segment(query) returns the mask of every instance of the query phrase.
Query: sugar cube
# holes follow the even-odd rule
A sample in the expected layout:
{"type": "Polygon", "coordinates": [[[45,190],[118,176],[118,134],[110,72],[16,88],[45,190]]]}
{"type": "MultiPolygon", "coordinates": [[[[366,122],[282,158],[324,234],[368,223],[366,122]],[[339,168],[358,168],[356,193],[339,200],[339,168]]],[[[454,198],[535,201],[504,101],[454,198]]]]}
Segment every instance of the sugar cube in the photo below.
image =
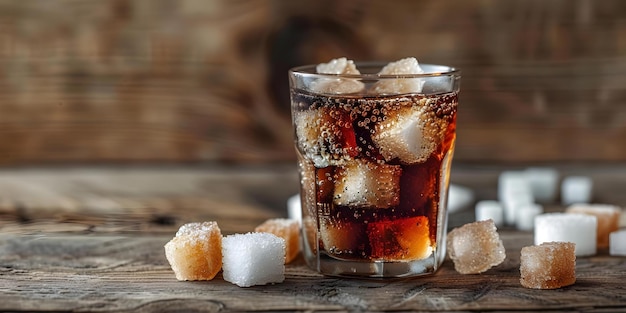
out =
{"type": "Polygon", "coordinates": [[[523,287],[535,289],[555,289],[574,284],[576,280],[576,276],[575,269],[576,265],[575,244],[570,242],[546,242],[539,245],[523,247],[521,251],[520,268],[520,282],[523,287]]]}
{"type": "Polygon", "coordinates": [[[535,216],[534,239],[535,246],[542,243],[555,241],[562,242],[571,242],[575,244],[575,250],[576,256],[590,256],[596,254],[597,218],[591,215],[568,213],[545,213],[535,216]]]}
{"type": "Polygon", "coordinates": [[[508,196],[509,193],[520,192],[531,192],[527,177],[525,173],[521,171],[515,171],[512,170],[508,171],[501,172],[498,178],[498,201],[504,202],[508,196]]]}
{"type": "Polygon", "coordinates": [[[284,281],[285,277],[285,240],[271,233],[255,233],[237,234],[231,235],[224,237],[222,242],[223,268],[223,276],[225,280],[241,287],[249,287],[255,285],[264,285],[270,283],[279,283],[284,281]]]}
{"type": "Polygon", "coordinates": [[[515,225],[515,221],[517,214],[517,210],[519,206],[528,205],[534,203],[535,200],[525,173],[521,171],[505,171],[500,174],[498,181],[498,198],[503,205],[505,222],[509,225],[515,225]]]}
{"type": "Polygon", "coordinates": [[[564,179],[561,185],[561,198],[562,204],[566,205],[570,205],[576,203],[588,203],[591,201],[593,184],[591,178],[583,176],[571,176],[564,178],[564,179]]]}
{"type": "Polygon", "coordinates": [[[201,223],[189,223],[181,226],[174,237],[164,246],[166,257],[172,268],[178,280],[209,280],[213,279],[222,267],[222,238],[221,231],[216,222],[205,222],[201,223]]]}
{"type": "Polygon", "coordinates": [[[295,259],[300,251],[300,225],[297,220],[280,218],[270,219],[255,228],[255,232],[264,232],[271,233],[285,240],[286,246],[286,256],[285,263],[289,263],[295,259]]]}
{"type": "Polygon", "coordinates": [[[491,200],[483,200],[478,202],[477,202],[475,207],[476,221],[482,221],[491,219],[497,227],[504,225],[504,218],[503,207],[499,201],[491,200]]]}
{"type": "Polygon", "coordinates": [[[474,192],[469,188],[456,184],[450,184],[448,194],[448,212],[453,213],[461,210],[469,206],[473,203],[474,199],[474,192]]]}
{"type": "MultiPolygon", "coordinates": [[[[320,93],[333,94],[340,94],[355,93],[364,89],[364,84],[357,79],[343,78],[320,78],[313,82],[312,82],[310,87],[312,91],[320,93]]],[[[353,61],[343,57],[329,61],[328,63],[322,63],[317,65],[316,69],[318,74],[343,75],[361,75],[353,61]]]]}
{"type": "Polygon", "coordinates": [[[520,206],[517,210],[516,225],[517,229],[525,231],[531,231],[534,227],[534,220],[536,216],[545,213],[542,205],[532,203],[534,204],[529,204],[520,206]]]}
{"type": "Polygon", "coordinates": [[[501,264],[506,258],[505,250],[494,223],[492,220],[486,220],[469,223],[454,229],[448,234],[447,243],[448,254],[454,263],[456,271],[462,274],[475,274],[484,272],[494,266],[501,264]]]}
{"type": "Polygon", "coordinates": [[[613,205],[599,204],[573,204],[566,209],[566,213],[576,213],[594,215],[597,219],[597,248],[609,248],[609,234],[619,229],[619,223],[621,212],[621,208],[613,205]]]}
{"type": "Polygon", "coordinates": [[[423,99],[418,106],[401,106],[387,109],[385,119],[375,125],[371,138],[375,145],[379,148],[380,152],[387,161],[391,161],[397,158],[404,163],[409,164],[425,162],[443,140],[448,124],[446,119],[437,118],[433,112],[427,110],[429,103],[433,99],[423,99]]]}
{"type": "Polygon", "coordinates": [[[289,218],[297,221],[301,224],[302,224],[302,216],[301,197],[299,193],[288,198],[287,203],[288,212],[287,212],[289,218]]]}
{"type": "Polygon", "coordinates": [[[559,174],[557,170],[553,168],[535,167],[530,167],[525,170],[525,174],[532,193],[534,197],[535,201],[542,203],[551,203],[556,199],[559,174]]]}
{"type": "Polygon", "coordinates": [[[621,231],[616,231],[611,233],[610,236],[610,250],[609,248],[610,255],[619,256],[626,256],[626,230],[619,230],[621,231]]]}
{"type": "MultiPolygon", "coordinates": [[[[397,94],[421,92],[424,84],[424,80],[419,78],[404,78],[402,79],[385,79],[377,82],[374,88],[374,93],[379,94],[397,94]]],[[[399,75],[420,74],[424,73],[417,60],[413,57],[409,57],[388,64],[377,74],[382,75],[399,75]]]]}
{"type": "Polygon", "coordinates": [[[399,205],[400,175],[402,170],[400,166],[374,163],[365,160],[357,159],[337,168],[337,182],[334,189],[334,202],[338,205],[367,206],[372,207],[385,208],[399,205]]]}

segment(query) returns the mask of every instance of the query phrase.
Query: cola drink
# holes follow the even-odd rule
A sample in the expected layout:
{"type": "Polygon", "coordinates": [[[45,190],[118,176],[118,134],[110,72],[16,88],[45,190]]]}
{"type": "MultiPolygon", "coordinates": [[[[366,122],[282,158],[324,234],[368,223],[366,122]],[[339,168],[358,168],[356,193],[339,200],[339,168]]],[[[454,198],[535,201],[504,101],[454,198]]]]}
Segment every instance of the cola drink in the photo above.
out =
{"type": "Polygon", "coordinates": [[[445,235],[447,219],[446,203],[450,169],[456,135],[456,121],[458,102],[458,84],[448,84],[446,88],[434,88],[429,92],[426,83],[424,92],[383,95],[370,92],[377,82],[363,79],[363,90],[346,94],[323,94],[292,83],[291,102],[301,187],[303,214],[304,256],[309,265],[325,274],[346,276],[393,277],[420,275],[434,272],[445,256],[445,235]]]}

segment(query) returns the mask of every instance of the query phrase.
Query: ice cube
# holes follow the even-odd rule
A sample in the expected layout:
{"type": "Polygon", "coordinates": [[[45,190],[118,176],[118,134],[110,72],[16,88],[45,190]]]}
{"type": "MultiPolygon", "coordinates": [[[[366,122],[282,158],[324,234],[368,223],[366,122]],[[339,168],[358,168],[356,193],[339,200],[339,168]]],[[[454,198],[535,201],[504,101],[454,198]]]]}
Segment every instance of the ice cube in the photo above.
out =
{"type": "Polygon", "coordinates": [[[385,118],[374,127],[374,131],[371,136],[373,142],[379,148],[380,152],[387,161],[391,161],[397,158],[402,162],[406,164],[411,164],[425,162],[438,146],[444,139],[446,130],[448,126],[448,120],[437,118],[432,111],[427,110],[430,102],[436,101],[432,99],[421,99],[418,105],[410,106],[401,106],[387,109],[385,118]]]}
{"type": "Polygon", "coordinates": [[[308,159],[312,160],[317,167],[324,167],[343,164],[346,160],[358,154],[355,134],[352,127],[352,122],[348,113],[335,108],[323,107],[320,108],[294,112],[294,121],[298,148],[308,159]]]}
{"type": "Polygon", "coordinates": [[[264,232],[271,233],[285,240],[286,246],[286,254],[285,263],[287,264],[295,259],[300,251],[300,226],[299,221],[292,219],[277,218],[267,220],[263,223],[255,228],[255,232],[264,232]]]}
{"type": "Polygon", "coordinates": [[[461,210],[471,205],[474,201],[474,192],[469,188],[455,184],[449,184],[448,199],[447,206],[448,204],[448,212],[453,213],[461,210]]]}
{"type": "Polygon", "coordinates": [[[601,204],[573,204],[566,209],[566,213],[576,213],[594,215],[597,219],[597,248],[605,248],[609,247],[609,234],[619,229],[619,223],[621,212],[621,208],[613,205],[601,204]]]}
{"type": "MultiPolygon", "coordinates": [[[[319,93],[332,94],[345,94],[358,92],[364,89],[364,84],[357,79],[343,78],[336,77],[338,78],[320,78],[312,82],[310,87],[312,91],[319,93]]],[[[316,69],[318,74],[343,75],[360,75],[360,73],[352,60],[343,57],[341,58],[334,59],[327,63],[322,63],[317,65],[316,69]]]]}
{"type": "Polygon", "coordinates": [[[356,159],[338,168],[336,174],[337,178],[334,190],[334,203],[338,205],[349,206],[360,206],[380,208],[387,208],[397,206],[399,201],[401,167],[393,165],[379,164],[360,159],[356,159]]]}
{"type": "Polygon", "coordinates": [[[621,231],[616,231],[611,233],[610,236],[610,255],[619,256],[626,256],[626,230],[619,230],[621,231]]]}
{"type": "Polygon", "coordinates": [[[423,259],[430,256],[433,250],[430,238],[430,231],[428,219],[425,215],[411,218],[392,220],[388,220],[375,222],[367,224],[369,240],[372,251],[372,258],[388,261],[406,261],[423,259]]]}
{"type": "Polygon", "coordinates": [[[478,202],[477,202],[475,207],[476,221],[482,221],[491,219],[497,227],[504,225],[504,214],[502,205],[500,202],[493,200],[483,200],[478,202]]]}
{"type": "MultiPolygon", "coordinates": [[[[382,79],[376,83],[372,91],[376,94],[394,94],[417,93],[421,92],[424,84],[424,80],[420,78],[399,78],[397,79],[382,79]]],[[[382,75],[401,75],[420,74],[424,73],[417,60],[413,57],[409,57],[388,64],[377,74],[382,75]]]]}
{"type": "Polygon", "coordinates": [[[177,232],[175,236],[164,246],[166,257],[172,268],[178,280],[212,280],[222,268],[222,238],[221,231],[216,222],[204,222],[202,223],[191,223],[182,225],[177,232]]]}
{"type": "Polygon", "coordinates": [[[447,244],[448,253],[454,264],[456,271],[462,274],[475,274],[484,272],[492,267],[500,264],[505,260],[506,256],[505,250],[494,223],[492,220],[485,220],[466,224],[460,227],[454,229],[448,233],[447,244]]]}
{"type": "Polygon", "coordinates": [[[546,213],[535,216],[534,239],[535,246],[542,243],[555,241],[562,242],[571,242],[575,244],[576,256],[590,256],[596,254],[597,218],[591,215],[568,213],[546,213]]]}
{"type": "Polygon", "coordinates": [[[575,269],[576,265],[575,244],[570,242],[547,242],[539,245],[523,247],[521,251],[520,268],[520,282],[523,287],[535,289],[555,289],[574,284],[576,280],[575,269]]]}
{"type": "Polygon", "coordinates": [[[561,199],[563,205],[570,205],[576,203],[588,203],[591,201],[592,191],[592,186],[593,184],[591,178],[583,176],[570,176],[563,179],[561,187],[561,199]]]}
{"type": "Polygon", "coordinates": [[[284,281],[285,277],[285,240],[273,234],[267,233],[256,233],[237,234],[231,235],[224,237],[222,242],[223,268],[223,279],[241,287],[249,287],[255,285],[263,285],[271,283],[279,283],[284,281]]]}
{"type": "MultiPolygon", "coordinates": [[[[319,232],[322,243],[325,250],[333,256],[340,257],[344,254],[356,254],[358,250],[363,250],[364,248],[363,243],[368,243],[367,230],[367,224],[363,223],[346,222],[341,219],[337,219],[333,217],[324,217],[326,216],[320,218],[320,227],[319,232]]],[[[309,242],[313,244],[317,244],[313,241],[310,237],[309,242]]],[[[312,230],[311,234],[315,234],[315,230],[312,230]]]]}
{"type": "Polygon", "coordinates": [[[557,170],[553,168],[533,167],[525,169],[526,178],[534,197],[535,201],[542,203],[549,203],[554,202],[557,194],[557,190],[559,174],[557,170]]]}
{"type": "Polygon", "coordinates": [[[534,226],[534,220],[536,216],[544,213],[543,206],[538,204],[532,203],[528,204],[522,205],[517,208],[516,217],[515,221],[517,229],[525,231],[533,230],[534,226]]]}
{"type": "Polygon", "coordinates": [[[299,193],[288,198],[287,202],[288,216],[291,219],[298,221],[299,224],[302,224],[302,216],[301,197],[299,193]]]}

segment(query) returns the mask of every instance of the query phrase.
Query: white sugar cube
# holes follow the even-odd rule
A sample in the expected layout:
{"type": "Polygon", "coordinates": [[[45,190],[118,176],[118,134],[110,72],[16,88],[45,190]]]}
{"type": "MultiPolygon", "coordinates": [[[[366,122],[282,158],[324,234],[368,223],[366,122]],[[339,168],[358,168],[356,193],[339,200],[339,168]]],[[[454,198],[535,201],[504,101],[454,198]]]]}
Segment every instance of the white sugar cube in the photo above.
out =
{"type": "Polygon", "coordinates": [[[536,216],[544,213],[543,206],[533,203],[531,204],[522,205],[517,208],[516,217],[516,226],[518,230],[528,231],[533,230],[534,226],[534,220],[536,216]]]}
{"type": "MultiPolygon", "coordinates": [[[[364,84],[360,81],[356,79],[342,78],[320,78],[313,82],[312,82],[310,87],[312,91],[320,93],[333,94],[345,94],[358,92],[364,89],[364,84]]],[[[358,75],[360,74],[353,61],[343,57],[341,58],[334,59],[327,63],[322,63],[317,65],[316,69],[318,74],[345,75],[358,75]]]]}
{"type": "Polygon", "coordinates": [[[433,112],[427,112],[427,101],[433,101],[424,99],[418,106],[401,106],[396,109],[389,109],[384,121],[377,123],[372,134],[371,138],[375,145],[379,148],[380,152],[387,161],[398,159],[404,163],[410,164],[424,162],[433,152],[443,140],[448,123],[447,119],[439,119],[434,116],[433,112]]]}
{"type": "Polygon", "coordinates": [[[290,219],[297,220],[300,224],[301,226],[302,222],[301,197],[300,194],[298,194],[291,196],[287,201],[288,212],[288,216],[290,219]]]}
{"type": "Polygon", "coordinates": [[[337,180],[334,191],[334,202],[338,205],[367,206],[365,207],[387,208],[399,205],[400,179],[400,175],[402,171],[400,166],[373,163],[363,160],[358,159],[347,163],[346,165],[337,168],[337,180]]]}
{"type": "Polygon", "coordinates": [[[558,241],[565,242],[573,242],[576,246],[576,256],[588,256],[595,255],[597,248],[596,244],[597,218],[591,215],[563,213],[547,213],[535,216],[534,235],[534,243],[537,245],[546,242],[558,241]]]}
{"type": "Polygon", "coordinates": [[[448,212],[453,213],[461,210],[469,206],[473,203],[474,199],[474,192],[470,189],[466,187],[455,184],[450,184],[448,194],[448,212]]]}
{"type": "Polygon", "coordinates": [[[491,219],[497,227],[503,226],[504,222],[504,213],[502,205],[500,202],[493,200],[483,200],[478,202],[477,202],[475,207],[476,221],[482,221],[491,219]]]}
{"type": "Polygon", "coordinates": [[[587,214],[596,216],[598,224],[597,225],[597,248],[605,248],[609,247],[609,233],[619,230],[619,220],[621,213],[621,208],[613,205],[603,204],[582,204],[578,203],[570,206],[566,209],[566,213],[574,213],[587,214]]]}
{"type": "MultiPolygon", "coordinates": [[[[420,78],[404,78],[400,79],[385,79],[378,81],[374,87],[374,92],[377,94],[393,94],[414,93],[421,92],[424,84],[424,80],[420,78]]],[[[381,75],[397,75],[420,74],[424,73],[417,60],[412,57],[402,59],[388,64],[377,74],[381,75]]]]}
{"type": "Polygon", "coordinates": [[[534,204],[534,199],[532,195],[528,189],[521,189],[517,190],[511,189],[506,194],[503,201],[504,213],[506,224],[511,225],[516,225],[516,219],[518,215],[518,211],[520,207],[529,205],[534,204]]]}
{"type": "Polygon", "coordinates": [[[529,184],[525,173],[521,171],[504,171],[499,175],[498,180],[498,201],[504,202],[509,194],[513,193],[522,192],[531,192],[529,184]]]}
{"type": "Polygon", "coordinates": [[[556,199],[559,174],[557,170],[553,168],[530,167],[525,170],[526,178],[536,202],[548,203],[552,202],[556,199]]]}
{"type": "Polygon", "coordinates": [[[270,283],[279,283],[284,281],[285,275],[285,266],[284,266],[286,254],[285,240],[273,234],[267,233],[248,233],[244,234],[235,234],[224,237],[222,242],[223,270],[223,279],[241,287],[249,287],[255,285],[264,285],[270,283]]]}
{"type": "Polygon", "coordinates": [[[570,205],[576,203],[589,203],[591,200],[592,190],[593,184],[591,178],[583,176],[571,176],[565,178],[562,183],[561,188],[561,200],[564,205],[570,205]]]}
{"type": "Polygon", "coordinates": [[[611,233],[610,236],[610,255],[621,256],[626,256],[626,230],[619,230],[621,231],[616,231],[611,233]]]}

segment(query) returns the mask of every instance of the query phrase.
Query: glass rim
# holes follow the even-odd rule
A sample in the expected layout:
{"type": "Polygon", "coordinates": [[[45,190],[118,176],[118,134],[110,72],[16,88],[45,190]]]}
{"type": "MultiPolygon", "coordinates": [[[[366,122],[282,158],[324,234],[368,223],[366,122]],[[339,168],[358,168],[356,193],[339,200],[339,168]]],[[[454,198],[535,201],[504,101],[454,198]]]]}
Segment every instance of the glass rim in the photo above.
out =
{"type": "MultiPolygon", "coordinates": [[[[375,73],[347,74],[331,74],[317,73],[316,68],[317,64],[310,64],[294,67],[288,70],[290,75],[296,75],[312,77],[343,78],[374,80],[387,79],[410,78],[422,78],[448,76],[460,76],[461,72],[460,69],[446,65],[423,63],[418,64],[424,70],[427,68],[436,68],[441,70],[425,71],[424,73],[416,74],[388,74],[382,75],[375,73]]],[[[382,69],[389,62],[355,62],[357,69],[374,68],[382,69]]]]}

